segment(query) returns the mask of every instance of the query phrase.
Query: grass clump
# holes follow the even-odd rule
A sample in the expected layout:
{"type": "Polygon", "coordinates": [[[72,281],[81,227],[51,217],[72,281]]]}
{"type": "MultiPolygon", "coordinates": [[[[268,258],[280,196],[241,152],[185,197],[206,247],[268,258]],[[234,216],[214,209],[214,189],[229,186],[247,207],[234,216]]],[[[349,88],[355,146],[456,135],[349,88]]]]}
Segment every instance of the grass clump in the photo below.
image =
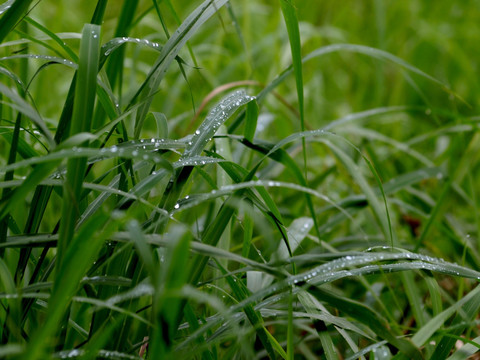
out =
{"type": "Polygon", "coordinates": [[[1,179],[0,222],[0,357],[15,359],[167,359],[171,358],[220,359],[367,359],[464,359],[480,349],[478,329],[479,281],[478,147],[475,69],[471,64],[479,40],[465,29],[476,24],[471,5],[439,1],[429,6],[411,1],[388,4],[381,1],[353,4],[355,13],[329,0],[315,5],[292,1],[126,1],[119,7],[104,1],[59,3],[15,0],[0,5],[0,171],[1,179]]]}

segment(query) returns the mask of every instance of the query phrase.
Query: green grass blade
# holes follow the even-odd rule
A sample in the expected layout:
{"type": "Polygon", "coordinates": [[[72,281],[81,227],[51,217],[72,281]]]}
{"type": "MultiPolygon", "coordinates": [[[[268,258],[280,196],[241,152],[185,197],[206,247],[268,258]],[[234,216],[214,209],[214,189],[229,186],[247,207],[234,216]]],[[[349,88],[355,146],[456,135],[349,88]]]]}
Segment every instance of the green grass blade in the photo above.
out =
{"type": "Polygon", "coordinates": [[[293,295],[291,290],[289,291],[288,300],[288,311],[287,334],[287,354],[286,359],[291,360],[295,359],[294,358],[295,349],[294,344],[294,333],[293,310],[293,295]]]}
{"type": "Polygon", "coordinates": [[[103,214],[93,218],[81,227],[64,255],[64,260],[56,275],[53,291],[49,303],[46,321],[43,327],[38,330],[27,347],[25,359],[31,360],[44,358],[44,352],[48,347],[52,345],[52,337],[57,330],[72,298],[88,268],[93,262],[104,240],[110,235],[117,225],[113,221],[106,226],[110,214],[105,212],[103,214]],[[88,240],[90,246],[81,246],[88,240]]]}
{"type": "Polygon", "coordinates": [[[196,32],[198,28],[221,8],[228,0],[207,0],[194,11],[188,17],[170,38],[163,48],[155,64],[144,82],[131,101],[129,107],[136,101],[144,101],[143,105],[139,108],[136,118],[134,138],[138,139],[142,129],[145,118],[148,113],[150,105],[153,99],[152,96],[157,90],[167,70],[182,48],[185,44],[196,32]]]}
{"type": "Polygon", "coordinates": [[[460,360],[467,359],[479,351],[480,347],[480,337],[476,337],[476,338],[472,340],[473,341],[467,343],[455,351],[451,356],[446,359],[448,360],[460,360]]]}
{"type": "Polygon", "coordinates": [[[464,306],[467,302],[471,301],[474,297],[478,297],[480,291],[480,287],[477,287],[463,298],[431,319],[424,325],[420,329],[412,338],[412,342],[417,346],[420,347],[426,344],[431,337],[438,331],[453,314],[461,310],[462,306],[464,306]]]}
{"type": "MultiPolygon", "coordinates": [[[[451,324],[460,326],[455,329],[448,332],[448,335],[454,335],[458,336],[462,334],[467,325],[467,323],[471,321],[477,316],[480,305],[480,296],[478,296],[478,287],[470,293],[474,293],[471,297],[467,295],[468,299],[463,303],[461,308],[451,324]]],[[[443,336],[440,341],[438,341],[434,352],[430,358],[432,360],[446,358],[454,347],[457,340],[455,337],[449,336],[443,336]]]]}
{"type": "Polygon", "coordinates": [[[0,42],[1,44],[4,40],[15,27],[25,14],[33,0],[17,0],[11,3],[7,11],[3,15],[0,19],[0,42]]]}
{"type": "Polygon", "coordinates": [[[0,93],[1,93],[10,99],[14,103],[10,103],[9,106],[18,111],[31,120],[38,128],[49,144],[52,149],[55,145],[55,143],[49,129],[40,115],[33,107],[29,104],[17,93],[3,84],[0,83],[0,93]]]}
{"type": "Polygon", "coordinates": [[[255,133],[257,126],[257,121],[259,112],[258,105],[256,101],[252,101],[247,104],[245,128],[244,135],[247,140],[252,143],[254,138],[255,133]]]}
{"type": "MultiPolygon", "coordinates": [[[[264,326],[263,318],[261,316],[258,312],[254,310],[253,306],[249,304],[244,309],[244,311],[252,326],[253,326],[267,353],[271,359],[275,359],[274,347],[271,342],[271,338],[275,339],[271,334],[269,337],[267,329],[264,326]]],[[[235,297],[238,301],[244,300],[248,295],[248,291],[245,287],[242,282],[235,278],[227,274],[227,272],[218,261],[217,264],[222,272],[226,277],[228,284],[232,290],[235,297]]]]}
{"type": "Polygon", "coordinates": [[[399,338],[389,330],[386,320],[369,308],[364,305],[352,300],[346,299],[325,291],[318,288],[309,288],[307,291],[321,301],[325,301],[334,306],[341,311],[368,325],[377,335],[385,339],[391,344],[398,348],[401,352],[413,359],[423,359],[420,353],[409,341],[399,338]]]}
{"type": "Polygon", "coordinates": [[[338,360],[339,358],[337,354],[334,346],[333,341],[328,331],[328,329],[326,325],[323,321],[318,321],[314,323],[317,331],[319,335],[325,355],[328,360],[338,360]]]}
{"type": "MultiPolygon", "coordinates": [[[[100,28],[98,25],[86,24],[83,29],[79,60],[78,76],[83,81],[77,81],[76,86],[72,120],[70,127],[70,132],[71,136],[90,131],[94,103],[95,99],[99,59],[100,37],[100,28]]],[[[82,158],[80,159],[70,159],[67,164],[67,178],[65,182],[63,193],[64,198],[62,212],[62,219],[59,232],[60,235],[57,247],[58,254],[57,267],[61,268],[64,254],[68,249],[70,240],[73,236],[77,220],[80,214],[79,209],[83,179],[86,168],[86,159],[82,158]]]]}
{"type": "Polygon", "coordinates": [[[55,41],[65,52],[72,60],[74,62],[78,62],[78,57],[75,53],[59,36],[52,32],[47,28],[42,25],[30,17],[26,17],[25,20],[27,23],[37,28],[41,31],[45,33],[48,37],[55,41]]]}
{"type": "MultiPolygon", "coordinates": [[[[300,34],[299,27],[294,0],[280,0],[280,4],[287,28],[290,44],[293,63],[293,69],[295,77],[300,116],[301,131],[305,130],[304,92],[303,77],[303,70],[301,48],[300,34]]],[[[307,178],[307,157],[305,145],[305,139],[302,139],[303,154],[305,178],[307,178]]]]}
{"type": "Polygon", "coordinates": [[[356,182],[361,188],[363,192],[367,198],[375,217],[379,224],[385,238],[386,239],[390,239],[390,228],[388,223],[386,219],[385,213],[382,208],[371,186],[367,182],[359,170],[358,166],[354,162],[345,152],[336,146],[329,142],[327,142],[329,147],[344,165],[350,174],[356,181],[356,182]]]}

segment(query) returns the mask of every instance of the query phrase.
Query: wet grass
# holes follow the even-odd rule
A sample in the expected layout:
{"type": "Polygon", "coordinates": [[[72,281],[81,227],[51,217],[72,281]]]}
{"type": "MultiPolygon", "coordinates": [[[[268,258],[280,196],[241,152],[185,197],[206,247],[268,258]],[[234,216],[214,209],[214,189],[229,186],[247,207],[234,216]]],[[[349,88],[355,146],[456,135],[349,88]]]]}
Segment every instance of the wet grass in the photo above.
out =
{"type": "Polygon", "coordinates": [[[289,1],[127,1],[120,6],[103,2],[14,1],[0,5],[0,177],[0,318],[0,357],[18,359],[78,358],[83,359],[264,359],[465,359],[480,348],[478,329],[480,245],[477,77],[478,35],[468,30],[477,23],[474,3],[354,2],[323,1],[318,4],[289,1]]]}

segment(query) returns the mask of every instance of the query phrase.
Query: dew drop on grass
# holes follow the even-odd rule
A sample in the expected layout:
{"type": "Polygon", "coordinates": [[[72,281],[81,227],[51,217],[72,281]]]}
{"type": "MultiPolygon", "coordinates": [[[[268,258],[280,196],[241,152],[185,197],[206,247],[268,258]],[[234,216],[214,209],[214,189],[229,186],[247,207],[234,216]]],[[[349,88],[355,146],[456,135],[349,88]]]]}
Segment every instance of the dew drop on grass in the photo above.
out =
{"type": "Polygon", "coordinates": [[[180,205],[178,204],[179,203],[175,204],[174,208],[177,209],[179,209],[180,205]]]}

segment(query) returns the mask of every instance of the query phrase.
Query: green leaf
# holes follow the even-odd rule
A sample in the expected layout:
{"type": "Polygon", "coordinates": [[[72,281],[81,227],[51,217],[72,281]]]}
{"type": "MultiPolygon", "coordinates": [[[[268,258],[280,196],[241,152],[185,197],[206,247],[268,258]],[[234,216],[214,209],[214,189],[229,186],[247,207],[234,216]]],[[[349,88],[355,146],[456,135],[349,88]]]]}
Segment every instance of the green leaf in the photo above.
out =
{"type": "Polygon", "coordinates": [[[244,136],[249,142],[253,142],[254,137],[257,125],[258,114],[259,112],[258,105],[256,101],[252,101],[247,104],[246,119],[244,136]]]}
{"type": "MultiPolygon", "coordinates": [[[[83,81],[77,81],[76,85],[72,119],[70,127],[70,132],[71,136],[77,135],[84,132],[90,132],[97,82],[97,75],[99,64],[100,32],[100,26],[91,24],[86,24],[83,29],[80,50],[78,76],[83,81]]],[[[67,165],[67,177],[64,184],[63,195],[62,219],[59,232],[59,240],[57,246],[57,269],[61,268],[64,254],[68,249],[70,240],[73,236],[75,229],[76,223],[79,217],[79,206],[81,197],[82,185],[86,168],[86,158],[69,159],[67,165]]]]}
{"type": "Polygon", "coordinates": [[[0,43],[2,43],[7,36],[15,27],[28,10],[29,7],[33,0],[16,0],[12,2],[7,2],[6,6],[7,11],[3,13],[3,15],[0,19],[0,43]]]}
{"type": "Polygon", "coordinates": [[[146,79],[130,102],[129,108],[136,101],[140,101],[143,103],[137,113],[135,127],[134,138],[138,139],[142,129],[144,121],[149,109],[150,105],[153,100],[153,95],[157,90],[164,76],[171,64],[187,41],[194,35],[199,27],[213,15],[228,1],[226,0],[206,0],[196,9],[192,12],[169,39],[160,53],[157,60],[148,75],[146,79]]]}

